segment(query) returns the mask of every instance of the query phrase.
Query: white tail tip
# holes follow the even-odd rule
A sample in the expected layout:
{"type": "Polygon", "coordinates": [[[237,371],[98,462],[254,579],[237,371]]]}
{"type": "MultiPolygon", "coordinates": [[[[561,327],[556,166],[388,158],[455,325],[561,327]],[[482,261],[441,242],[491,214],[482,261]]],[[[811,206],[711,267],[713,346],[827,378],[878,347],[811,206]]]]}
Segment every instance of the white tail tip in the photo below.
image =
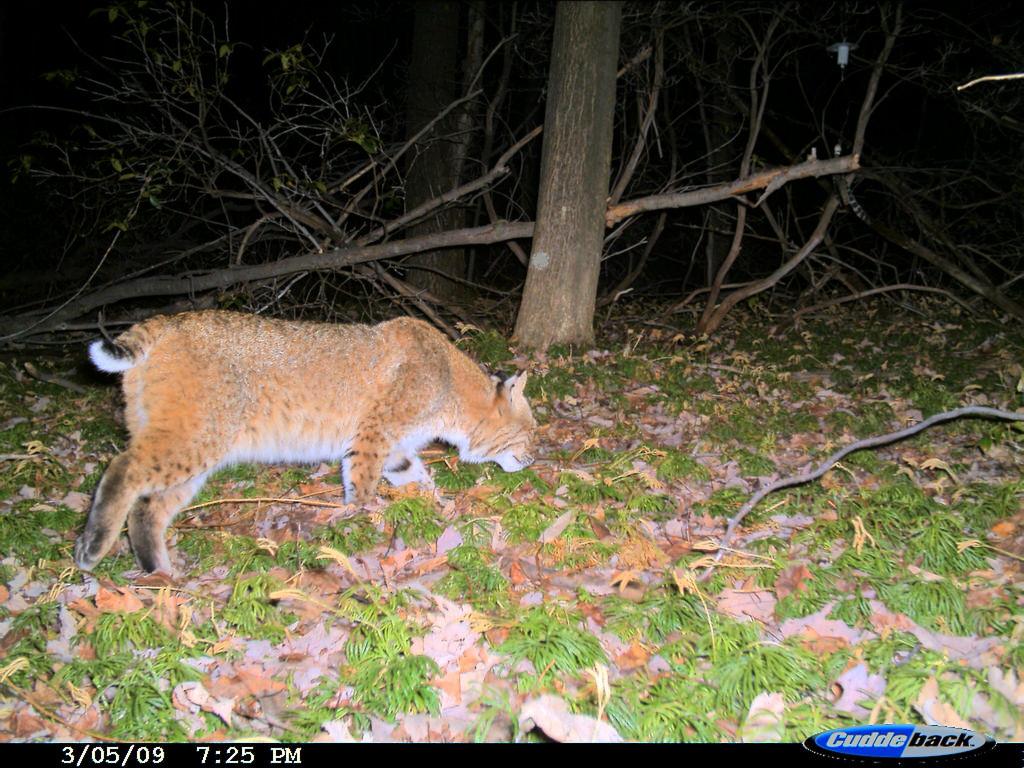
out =
{"type": "Polygon", "coordinates": [[[95,366],[100,370],[111,373],[116,373],[128,370],[135,366],[136,362],[129,358],[122,358],[112,355],[105,348],[105,342],[102,340],[97,340],[92,343],[89,348],[89,356],[95,366]]]}

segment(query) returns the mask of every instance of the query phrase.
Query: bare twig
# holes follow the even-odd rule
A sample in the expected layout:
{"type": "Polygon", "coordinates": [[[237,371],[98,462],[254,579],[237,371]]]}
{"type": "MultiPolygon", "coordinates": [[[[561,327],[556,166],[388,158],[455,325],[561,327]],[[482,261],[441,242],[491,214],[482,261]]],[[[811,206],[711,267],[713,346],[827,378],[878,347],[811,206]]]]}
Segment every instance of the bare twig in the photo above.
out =
{"type": "MultiPolygon", "coordinates": [[[[982,406],[968,406],[936,414],[917,424],[891,433],[859,440],[835,452],[812,471],[774,481],[756,492],[730,520],[719,545],[719,549],[715,556],[716,561],[720,559],[726,547],[730,545],[736,530],[742,521],[757,504],[769,494],[779,490],[803,484],[818,479],[849,454],[861,450],[894,443],[912,436],[937,424],[965,417],[998,419],[1011,421],[1024,422],[1024,413],[1004,410],[982,406]]],[[[711,565],[701,575],[700,580],[706,580],[715,566],[711,565]]]]}
{"type": "Polygon", "coordinates": [[[1011,73],[1000,75],[989,75],[976,78],[964,84],[957,86],[956,90],[961,91],[983,82],[997,81],[1014,80],[1024,78],[1024,73],[1011,73]]]}
{"type": "Polygon", "coordinates": [[[79,394],[86,394],[87,390],[81,386],[61,377],[39,371],[32,363],[26,362],[24,365],[26,372],[33,378],[42,382],[56,385],[79,394]]]}
{"type": "Polygon", "coordinates": [[[508,172],[508,162],[518,151],[542,132],[542,126],[538,126],[517,142],[504,153],[487,173],[473,180],[448,191],[439,196],[425,202],[356,241],[358,245],[365,245],[386,236],[395,230],[421,219],[441,206],[467,196],[473,192],[488,186],[494,181],[508,172]]]}

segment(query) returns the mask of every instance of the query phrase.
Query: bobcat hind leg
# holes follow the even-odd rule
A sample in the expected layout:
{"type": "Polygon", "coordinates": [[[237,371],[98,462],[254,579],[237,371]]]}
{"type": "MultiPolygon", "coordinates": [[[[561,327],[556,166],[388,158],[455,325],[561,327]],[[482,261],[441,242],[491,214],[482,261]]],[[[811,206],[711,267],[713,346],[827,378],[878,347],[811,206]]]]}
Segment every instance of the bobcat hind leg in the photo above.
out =
{"type": "Polygon", "coordinates": [[[89,571],[108,553],[119,535],[126,520],[132,512],[135,540],[142,543],[143,551],[154,553],[148,562],[139,561],[149,571],[153,565],[161,567],[169,563],[165,552],[161,555],[163,533],[172,516],[185,501],[183,485],[197,489],[208,471],[217,463],[217,456],[187,444],[168,446],[165,441],[143,437],[111,461],[97,489],[85,528],[75,545],[75,562],[81,569],[89,571]],[[145,521],[151,521],[161,528],[158,536],[142,533],[145,521]],[[161,545],[146,548],[146,543],[152,543],[155,537],[160,539],[161,545]],[[133,510],[137,505],[140,509],[136,515],[133,510]],[[173,506],[171,511],[162,511],[173,506]]]}
{"type": "Polygon", "coordinates": [[[76,541],[74,559],[79,568],[88,572],[106,555],[119,535],[125,520],[139,496],[147,490],[138,470],[138,463],[130,450],[119,455],[112,460],[98,485],[84,531],[76,541]]]}
{"type": "Polygon", "coordinates": [[[171,575],[172,567],[166,541],[166,532],[175,515],[192,498],[202,485],[205,479],[204,474],[163,491],[152,493],[140,499],[131,510],[128,521],[128,533],[132,548],[139,563],[147,572],[161,571],[171,575]]]}

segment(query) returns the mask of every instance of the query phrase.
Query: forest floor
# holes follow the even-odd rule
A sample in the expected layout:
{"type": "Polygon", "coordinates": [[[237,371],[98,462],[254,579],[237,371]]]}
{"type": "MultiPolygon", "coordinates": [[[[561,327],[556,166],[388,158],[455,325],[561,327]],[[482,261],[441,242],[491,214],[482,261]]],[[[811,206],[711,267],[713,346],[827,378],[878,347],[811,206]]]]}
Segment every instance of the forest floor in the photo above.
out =
{"type": "Polygon", "coordinates": [[[694,741],[791,741],[842,725],[875,722],[943,723],[980,730],[1001,739],[1024,739],[1024,429],[1006,422],[962,420],[936,427],[900,444],[853,454],[818,482],[770,495],[752,511],[708,580],[699,580],[730,518],[762,483],[806,470],[853,440],[892,431],[958,405],[977,404],[1020,410],[1024,331],[931,304],[929,318],[880,306],[838,312],[769,338],[761,316],[737,313],[714,340],[691,340],[623,318],[607,323],[597,351],[516,358],[497,334],[478,334],[464,346],[477,358],[507,373],[528,366],[542,460],[519,474],[459,463],[439,447],[429,453],[436,491],[380,486],[378,499],[365,511],[344,505],[337,466],[239,466],[217,473],[171,530],[176,580],[138,572],[125,538],[91,576],[74,568],[71,553],[102,470],[125,443],[117,387],[83,377],[84,357],[4,359],[0,376],[0,740],[220,740],[229,739],[435,741],[611,738],[694,741]]]}

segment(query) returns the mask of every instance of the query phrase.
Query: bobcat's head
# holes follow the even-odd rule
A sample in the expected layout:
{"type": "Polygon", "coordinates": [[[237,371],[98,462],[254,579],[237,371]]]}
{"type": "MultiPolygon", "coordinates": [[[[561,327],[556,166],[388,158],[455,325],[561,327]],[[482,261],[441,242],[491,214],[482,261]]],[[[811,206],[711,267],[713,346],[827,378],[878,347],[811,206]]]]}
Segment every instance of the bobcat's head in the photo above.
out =
{"type": "Polygon", "coordinates": [[[468,434],[466,449],[462,458],[467,461],[495,461],[507,472],[519,471],[533,463],[533,443],[536,424],[524,392],[528,375],[524,373],[502,381],[493,377],[495,384],[493,399],[487,412],[468,434]]]}

